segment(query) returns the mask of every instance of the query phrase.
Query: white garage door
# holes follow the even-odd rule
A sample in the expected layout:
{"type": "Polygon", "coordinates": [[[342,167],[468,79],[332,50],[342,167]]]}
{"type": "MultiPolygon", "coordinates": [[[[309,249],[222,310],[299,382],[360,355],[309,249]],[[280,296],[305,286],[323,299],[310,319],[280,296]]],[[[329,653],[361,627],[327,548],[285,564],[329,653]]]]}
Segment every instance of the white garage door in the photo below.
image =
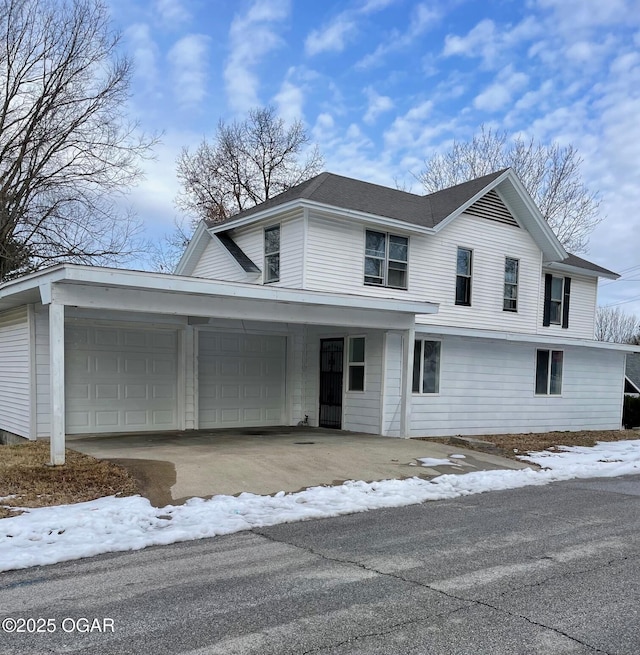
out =
{"type": "Polygon", "coordinates": [[[219,333],[202,331],[199,335],[198,377],[199,383],[199,428],[244,427],[282,425],[284,420],[286,341],[285,337],[275,336],[219,333]]]}
{"type": "Polygon", "coordinates": [[[65,367],[66,387],[66,417],[67,433],[74,434],[92,432],[125,432],[149,430],[177,429],[177,331],[66,325],[65,367]]]}

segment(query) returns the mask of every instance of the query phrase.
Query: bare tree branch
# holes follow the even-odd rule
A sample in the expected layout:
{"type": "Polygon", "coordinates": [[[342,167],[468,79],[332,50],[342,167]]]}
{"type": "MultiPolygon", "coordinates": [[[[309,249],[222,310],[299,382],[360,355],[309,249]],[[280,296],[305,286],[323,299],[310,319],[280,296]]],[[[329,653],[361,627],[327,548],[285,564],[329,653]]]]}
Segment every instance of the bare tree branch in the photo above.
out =
{"type": "Polygon", "coordinates": [[[119,35],[112,32],[107,9],[101,0],[0,0],[0,279],[62,261],[88,263],[117,263],[127,258],[135,247],[135,237],[140,228],[133,216],[120,208],[119,203],[127,189],[141,177],[140,158],[148,156],[155,139],[140,135],[137,124],[128,121],[124,113],[129,91],[131,62],[117,54],[119,35]]]}
{"type": "Polygon", "coordinates": [[[582,161],[573,146],[561,147],[556,143],[544,145],[533,140],[527,141],[519,137],[512,141],[506,131],[495,131],[482,125],[480,132],[469,142],[455,141],[448,151],[425,161],[425,169],[416,176],[427,192],[433,192],[505,168],[512,168],[518,176],[563,245],[567,250],[577,253],[586,251],[589,236],[600,221],[598,196],[587,189],[582,180],[580,169],[582,161]]]}
{"type": "Polygon", "coordinates": [[[595,336],[596,340],[610,342],[636,344],[640,343],[640,320],[634,315],[627,314],[618,307],[598,307],[596,314],[595,336]]]}
{"type": "Polygon", "coordinates": [[[324,162],[316,146],[312,146],[302,123],[297,120],[288,127],[272,107],[252,109],[245,120],[228,124],[220,121],[212,144],[205,138],[193,153],[184,148],[177,162],[177,175],[182,189],[176,200],[177,206],[199,219],[216,221],[223,220],[236,213],[262,202],[319,173],[324,162]]]}
{"type": "Polygon", "coordinates": [[[252,109],[244,120],[227,123],[220,121],[212,141],[204,139],[192,153],[185,147],[177,160],[177,176],[182,189],[176,200],[177,206],[188,213],[191,218],[190,228],[183,222],[177,224],[175,231],[152,249],[151,264],[155,270],[170,271],[174,269],[195,228],[200,220],[218,222],[268,199],[312,177],[321,171],[323,159],[316,145],[312,145],[301,121],[288,125],[278,117],[273,107],[252,109]]]}

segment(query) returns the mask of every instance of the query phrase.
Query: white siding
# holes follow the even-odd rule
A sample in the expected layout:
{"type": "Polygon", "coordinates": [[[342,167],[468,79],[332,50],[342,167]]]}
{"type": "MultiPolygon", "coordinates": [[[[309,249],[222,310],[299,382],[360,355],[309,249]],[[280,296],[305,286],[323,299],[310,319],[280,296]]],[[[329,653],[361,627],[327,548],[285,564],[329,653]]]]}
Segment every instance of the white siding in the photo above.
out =
{"type": "Polygon", "coordinates": [[[305,410],[304,390],[305,376],[304,328],[304,326],[298,325],[292,325],[289,329],[289,334],[287,340],[287,363],[286,386],[287,410],[288,421],[291,425],[295,425],[300,421],[304,420],[305,410]]]}
{"type": "Polygon", "coordinates": [[[31,373],[30,350],[30,332],[27,306],[0,313],[0,429],[28,438],[33,438],[30,432],[31,420],[30,385],[31,373]]]}
{"type": "MultiPolygon", "coordinates": [[[[304,242],[303,244],[304,232],[304,219],[300,216],[293,219],[286,220],[281,223],[280,266],[280,280],[274,285],[291,288],[302,288],[304,242]]],[[[261,268],[263,264],[258,264],[261,268]]]]}
{"type": "Polygon", "coordinates": [[[538,302],[541,267],[541,252],[526,230],[477,217],[462,215],[450,223],[434,238],[425,240],[425,246],[415,263],[418,277],[422,280],[429,299],[440,304],[438,314],[424,317],[424,322],[431,324],[501,330],[515,332],[534,332],[540,313],[538,302]],[[472,252],[471,306],[455,306],[456,260],[458,247],[470,248],[472,252]],[[518,312],[503,311],[504,277],[505,257],[519,259],[518,312]]]}
{"type": "MultiPolygon", "coordinates": [[[[303,236],[303,216],[299,214],[293,217],[262,222],[258,224],[230,231],[230,236],[251,260],[262,270],[264,266],[264,228],[280,224],[280,280],[273,285],[291,288],[302,288],[303,236]]],[[[230,281],[251,281],[257,283],[262,283],[261,275],[248,279],[245,273],[222,244],[212,237],[194,268],[193,276],[230,281]]]]}
{"type": "MultiPolygon", "coordinates": [[[[384,333],[378,331],[359,332],[357,336],[365,336],[365,388],[363,392],[347,391],[348,370],[345,356],[345,373],[344,380],[345,386],[342,429],[352,431],[379,434],[381,423],[381,392],[382,370],[383,340],[384,333]]],[[[348,338],[345,342],[345,355],[348,349],[348,338]]]]}
{"type": "Polygon", "coordinates": [[[35,308],[35,328],[36,388],[36,395],[37,437],[50,437],[50,373],[49,338],[49,325],[48,306],[37,304],[35,308]]]}
{"type": "Polygon", "coordinates": [[[401,335],[397,333],[386,333],[384,384],[382,433],[386,436],[399,436],[401,427],[402,370],[403,344],[401,335]]]}
{"type": "Polygon", "coordinates": [[[552,348],[564,350],[562,396],[535,396],[535,371],[536,345],[510,342],[454,337],[442,338],[440,392],[436,395],[412,395],[411,436],[438,436],[538,432],[553,430],[594,430],[619,429],[621,425],[621,406],[624,353],[585,347],[552,348]]]}
{"type": "Polygon", "coordinates": [[[197,401],[196,396],[197,391],[195,358],[196,346],[195,329],[191,326],[187,326],[182,333],[181,344],[180,366],[182,367],[182,387],[178,388],[179,398],[182,391],[184,394],[183,429],[187,430],[196,428],[197,423],[196,416],[197,409],[196,405],[197,401]]]}
{"type": "Polygon", "coordinates": [[[245,272],[242,269],[234,260],[231,255],[221,243],[217,239],[209,237],[210,239],[202,255],[195,266],[192,275],[198,277],[240,282],[246,280],[245,272]]]}
{"type": "MultiPolygon", "coordinates": [[[[308,289],[331,291],[338,285],[341,291],[355,294],[429,301],[439,303],[439,313],[418,320],[428,324],[460,326],[534,333],[538,322],[541,267],[541,253],[527,231],[517,227],[466,215],[459,217],[435,236],[410,235],[408,286],[406,291],[364,285],[363,279],[365,226],[345,219],[333,220],[311,214],[308,231],[307,270],[306,285],[308,289]],[[467,307],[455,306],[456,260],[458,246],[472,248],[473,255],[472,305],[467,307]],[[519,262],[518,312],[503,312],[504,269],[505,257],[517,258],[519,262]]],[[[392,232],[402,234],[401,229],[392,232]]]]}
{"type": "MultiPolygon", "coordinates": [[[[543,271],[541,278],[539,298],[540,308],[540,320],[537,326],[537,332],[542,335],[547,334],[563,337],[593,339],[595,331],[595,316],[597,300],[597,279],[568,275],[571,279],[569,311],[569,325],[566,329],[557,324],[548,326],[542,326],[542,315],[544,304],[544,273],[547,271],[543,271]]],[[[559,273],[554,271],[553,276],[564,277],[559,273]]]]}

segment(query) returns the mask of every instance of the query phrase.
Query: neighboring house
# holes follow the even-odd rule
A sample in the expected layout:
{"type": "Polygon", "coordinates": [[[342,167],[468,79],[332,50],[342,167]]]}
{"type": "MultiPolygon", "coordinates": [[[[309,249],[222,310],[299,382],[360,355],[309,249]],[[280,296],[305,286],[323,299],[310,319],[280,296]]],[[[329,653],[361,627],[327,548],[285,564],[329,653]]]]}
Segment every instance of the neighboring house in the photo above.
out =
{"type": "Polygon", "coordinates": [[[424,197],[328,173],[324,173],[222,223],[199,226],[174,275],[62,264],[0,285],[0,429],[30,438],[52,436],[52,461],[63,462],[64,435],[289,425],[308,419],[309,424],[392,436],[447,435],[620,428],[626,347],[593,339],[598,277],[616,279],[615,273],[565,252],[513,171],[504,170],[424,197]]]}
{"type": "Polygon", "coordinates": [[[636,396],[640,395],[640,353],[631,353],[627,355],[624,392],[628,395],[632,395],[636,396]]]}

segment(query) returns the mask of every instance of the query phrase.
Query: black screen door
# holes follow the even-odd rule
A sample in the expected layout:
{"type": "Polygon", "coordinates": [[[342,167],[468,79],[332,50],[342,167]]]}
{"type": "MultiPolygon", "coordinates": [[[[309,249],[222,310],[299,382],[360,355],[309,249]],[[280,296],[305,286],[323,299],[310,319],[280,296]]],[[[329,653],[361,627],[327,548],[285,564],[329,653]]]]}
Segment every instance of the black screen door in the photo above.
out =
{"type": "Polygon", "coordinates": [[[344,341],[341,337],[337,339],[322,339],[320,343],[320,392],[319,415],[319,426],[330,428],[341,429],[342,412],[344,341]]]}

